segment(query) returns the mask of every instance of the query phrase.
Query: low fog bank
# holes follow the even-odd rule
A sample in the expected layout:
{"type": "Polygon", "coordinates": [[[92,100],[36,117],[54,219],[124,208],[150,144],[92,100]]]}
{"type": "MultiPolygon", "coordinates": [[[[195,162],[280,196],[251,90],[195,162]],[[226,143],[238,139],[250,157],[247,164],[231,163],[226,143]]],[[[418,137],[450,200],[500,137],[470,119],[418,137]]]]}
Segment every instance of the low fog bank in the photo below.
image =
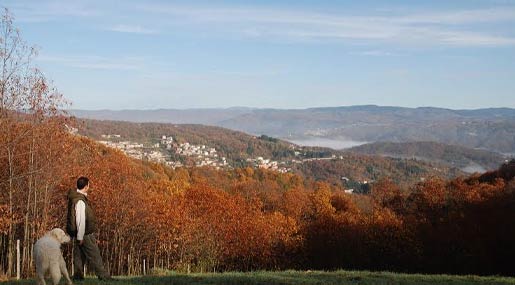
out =
{"type": "Polygon", "coordinates": [[[311,138],[293,139],[284,138],[284,140],[303,146],[310,146],[327,147],[338,150],[345,149],[361,145],[368,143],[369,142],[362,142],[343,139],[332,139],[316,137],[311,138]]]}

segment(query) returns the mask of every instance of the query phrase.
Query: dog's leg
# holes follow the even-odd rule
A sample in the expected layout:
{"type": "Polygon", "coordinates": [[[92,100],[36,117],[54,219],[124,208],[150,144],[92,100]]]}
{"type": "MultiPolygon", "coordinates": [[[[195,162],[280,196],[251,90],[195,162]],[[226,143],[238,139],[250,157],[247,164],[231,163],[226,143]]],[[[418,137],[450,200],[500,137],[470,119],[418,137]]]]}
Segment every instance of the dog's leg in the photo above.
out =
{"type": "Polygon", "coordinates": [[[36,256],[36,280],[38,285],[46,285],[45,278],[45,273],[47,273],[48,269],[48,263],[42,260],[36,256]]]}
{"type": "Polygon", "coordinates": [[[39,252],[37,245],[34,251],[34,257],[35,263],[36,277],[37,285],[46,285],[45,278],[45,274],[48,270],[48,263],[44,260],[42,258],[40,251],[39,252]]]}
{"type": "Polygon", "coordinates": [[[61,255],[60,260],[60,270],[66,281],[68,285],[72,285],[73,284],[70,278],[67,270],[65,261],[63,257],[61,255]]]}
{"type": "Polygon", "coordinates": [[[38,268],[36,269],[37,275],[37,284],[40,285],[46,285],[45,278],[45,270],[38,268]]]}
{"type": "Polygon", "coordinates": [[[53,285],[58,285],[61,278],[61,272],[60,265],[58,264],[51,264],[50,267],[50,272],[53,283],[53,285]]]}

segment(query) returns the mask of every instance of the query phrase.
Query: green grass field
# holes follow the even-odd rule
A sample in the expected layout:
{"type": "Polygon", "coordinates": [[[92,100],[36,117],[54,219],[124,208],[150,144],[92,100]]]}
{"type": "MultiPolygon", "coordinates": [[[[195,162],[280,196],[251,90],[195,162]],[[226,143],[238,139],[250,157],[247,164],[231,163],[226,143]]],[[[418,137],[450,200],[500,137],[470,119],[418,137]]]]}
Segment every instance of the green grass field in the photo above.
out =
{"type": "MultiPolygon", "coordinates": [[[[401,284],[405,285],[418,284],[515,284],[515,278],[507,277],[490,277],[468,276],[438,275],[406,274],[383,272],[349,271],[334,271],[330,272],[316,271],[280,271],[276,272],[262,271],[243,273],[237,272],[198,274],[177,274],[173,273],[161,276],[127,277],[117,277],[118,282],[100,282],[95,278],[88,278],[84,281],[75,283],[87,285],[100,284],[112,285],[131,284],[165,285],[172,284],[176,285],[185,284],[197,285],[204,284],[228,285],[241,284],[317,284],[361,284],[365,285],[380,284],[401,284]]],[[[24,284],[35,284],[35,280],[28,280],[1,282],[3,284],[21,285],[24,284]]],[[[63,279],[60,284],[64,284],[63,279]]]]}

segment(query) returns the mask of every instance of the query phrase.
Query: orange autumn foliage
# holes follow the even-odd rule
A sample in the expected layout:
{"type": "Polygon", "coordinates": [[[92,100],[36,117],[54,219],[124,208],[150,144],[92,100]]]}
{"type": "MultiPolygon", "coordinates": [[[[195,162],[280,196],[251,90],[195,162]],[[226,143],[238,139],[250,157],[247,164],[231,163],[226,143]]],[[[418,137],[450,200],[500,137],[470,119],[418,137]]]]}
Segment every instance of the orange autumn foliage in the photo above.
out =
{"type": "MultiPolygon", "coordinates": [[[[299,268],[333,269],[338,268],[425,272],[476,273],[480,274],[495,273],[509,274],[509,268],[503,265],[508,255],[513,252],[511,229],[513,213],[508,210],[514,202],[514,183],[497,176],[485,182],[480,175],[447,181],[432,179],[403,190],[388,179],[379,180],[373,187],[370,195],[347,194],[342,189],[323,182],[317,182],[292,174],[281,174],[265,170],[248,168],[229,170],[217,170],[209,168],[180,168],[173,170],[164,166],[130,159],[120,152],[100,145],[87,138],[67,135],[56,144],[66,150],[66,155],[60,156],[53,178],[58,180],[58,186],[49,199],[57,205],[47,209],[47,227],[64,225],[64,214],[59,209],[65,205],[65,194],[78,176],[85,175],[91,178],[91,199],[98,217],[100,247],[111,272],[115,274],[141,274],[144,259],[148,268],[166,268],[185,271],[242,270],[299,268]],[[486,264],[485,260],[493,260],[493,265],[486,264]],[[502,233],[504,238],[494,240],[502,233]]],[[[23,219],[14,221],[23,226],[23,219]]]]}

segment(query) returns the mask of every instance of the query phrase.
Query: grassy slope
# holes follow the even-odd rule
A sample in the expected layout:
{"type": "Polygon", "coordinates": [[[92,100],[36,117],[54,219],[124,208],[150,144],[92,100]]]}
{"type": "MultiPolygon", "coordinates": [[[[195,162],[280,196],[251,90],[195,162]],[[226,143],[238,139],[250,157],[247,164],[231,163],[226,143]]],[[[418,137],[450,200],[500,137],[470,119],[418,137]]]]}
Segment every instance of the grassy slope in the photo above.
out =
{"type": "MultiPolygon", "coordinates": [[[[162,276],[134,277],[120,277],[118,282],[100,282],[95,278],[89,278],[85,281],[76,284],[92,285],[93,284],[108,284],[112,285],[125,284],[147,284],[151,285],[156,284],[227,284],[342,284],[361,284],[365,285],[388,284],[456,284],[515,284],[515,278],[505,277],[489,277],[467,276],[403,274],[384,272],[350,271],[337,271],[329,272],[315,271],[311,272],[297,271],[285,271],[275,272],[260,271],[245,273],[234,272],[210,274],[174,274],[162,276]]],[[[1,284],[33,284],[34,280],[4,282],[1,284]]]]}

